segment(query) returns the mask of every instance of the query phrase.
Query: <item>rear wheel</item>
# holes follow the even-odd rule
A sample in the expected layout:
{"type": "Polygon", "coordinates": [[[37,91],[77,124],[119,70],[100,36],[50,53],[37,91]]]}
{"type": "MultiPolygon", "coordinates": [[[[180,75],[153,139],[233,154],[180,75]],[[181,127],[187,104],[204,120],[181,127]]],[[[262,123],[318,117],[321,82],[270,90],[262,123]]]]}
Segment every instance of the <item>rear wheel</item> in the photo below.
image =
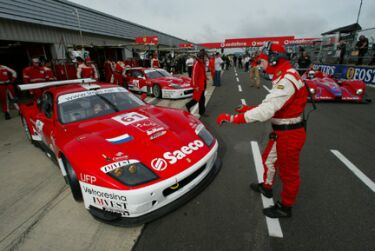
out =
{"type": "Polygon", "coordinates": [[[159,85],[155,84],[152,89],[153,91],[153,95],[157,98],[161,98],[162,96],[162,94],[161,89],[159,85]]]}
{"type": "Polygon", "coordinates": [[[82,194],[81,190],[80,185],[75,172],[73,168],[69,162],[65,157],[64,159],[64,164],[67,175],[67,180],[69,185],[71,189],[72,194],[75,201],[82,201],[82,194]]]}

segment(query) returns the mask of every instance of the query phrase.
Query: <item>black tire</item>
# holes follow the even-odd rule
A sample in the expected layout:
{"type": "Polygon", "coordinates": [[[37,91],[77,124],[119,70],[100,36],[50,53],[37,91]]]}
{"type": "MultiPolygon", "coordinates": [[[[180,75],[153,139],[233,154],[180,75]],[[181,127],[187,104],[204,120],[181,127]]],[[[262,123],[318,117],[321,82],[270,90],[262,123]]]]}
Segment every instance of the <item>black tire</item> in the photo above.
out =
{"type": "Polygon", "coordinates": [[[69,162],[66,158],[63,158],[64,165],[67,175],[67,180],[71,190],[74,200],[79,202],[83,200],[82,194],[81,190],[80,185],[75,172],[73,168],[69,162]]]}
{"type": "Polygon", "coordinates": [[[154,97],[158,98],[162,98],[162,92],[160,86],[157,84],[155,84],[152,88],[152,92],[154,96],[154,97]]]}
{"type": "Polygon", "coordinates": [[[25,134],[27,139],[31,144],[35,145],[34,139],[33,141],[30,131],[30,128],[28,126],[25,118],[21,115],[21,120],[25,134]]]}

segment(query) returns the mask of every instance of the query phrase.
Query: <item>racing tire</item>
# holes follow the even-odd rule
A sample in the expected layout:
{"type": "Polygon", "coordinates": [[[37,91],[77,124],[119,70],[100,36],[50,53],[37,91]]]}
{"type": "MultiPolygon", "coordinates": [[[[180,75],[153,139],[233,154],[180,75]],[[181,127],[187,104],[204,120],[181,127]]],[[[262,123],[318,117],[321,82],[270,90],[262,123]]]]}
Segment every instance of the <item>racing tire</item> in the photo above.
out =
{"type": "Polygon", "coordinates": [[[31,135],[29,126],[28,126],[25,118],[22,115],[20,116],[24,131],[27,139],[31,144],[35,145],[35,144],[34,140],[33,140],[31,135]]]}
{"type": "Polygon", "coordinates": [[[68,185],[70,186],[73,197],[75,201],[80,202],[83,200],[82,194],[81,190],[80,185],[75,172],[73,168],[69,162],[66,158],[63,158],[64,165],[67,175],[66,179],[67,177],[68,185]]]}
{"type": "Polygon", "coordinates": [[[155,84],[152,88],[152,92],[154,96],[154,97],[158,98],[162,98],[162,93],[161,89],[159,85],[155,84]]]}

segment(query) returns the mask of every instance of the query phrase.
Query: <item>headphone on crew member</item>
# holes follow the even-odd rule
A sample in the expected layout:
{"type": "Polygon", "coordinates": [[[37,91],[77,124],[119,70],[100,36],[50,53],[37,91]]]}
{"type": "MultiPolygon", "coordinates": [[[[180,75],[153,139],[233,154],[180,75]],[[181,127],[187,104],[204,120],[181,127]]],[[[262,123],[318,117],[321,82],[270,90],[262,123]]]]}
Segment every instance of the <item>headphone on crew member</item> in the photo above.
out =
{"type": "Polygon", "coordinates": [[[289,58],[286,52],[281,52],[273,51],[271,48],[273,44],[269,41],[268,43],[267,41],[263,47],[262,52],[268,56],[268,61],[270,66],[276,66],[278,63],[279,59],[284,59],[289,60],[289,58]]]}

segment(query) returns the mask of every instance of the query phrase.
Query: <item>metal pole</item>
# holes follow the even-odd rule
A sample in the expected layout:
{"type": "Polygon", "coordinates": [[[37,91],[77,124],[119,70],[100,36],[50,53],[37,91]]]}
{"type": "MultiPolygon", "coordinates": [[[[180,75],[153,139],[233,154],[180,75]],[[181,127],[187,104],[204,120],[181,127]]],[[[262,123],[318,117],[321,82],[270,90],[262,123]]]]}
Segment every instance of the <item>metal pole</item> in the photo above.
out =
{"type": "Polygon", "coordinates": [[[77,19],[78,27],[79,29],[81,44],[83,50],[84,45],[83,44],[83,37],[81,27],[79,13],[77,8],[74,8],[74,11],[76,15],[77,19]]]}
{"type": "Polygon", "coordinates": [[[361,1],[358,13],[357,18],[357,19],[356,23],[360,22],[359,21],[360,14],[363,0],[361,0],[361,1]]]}

